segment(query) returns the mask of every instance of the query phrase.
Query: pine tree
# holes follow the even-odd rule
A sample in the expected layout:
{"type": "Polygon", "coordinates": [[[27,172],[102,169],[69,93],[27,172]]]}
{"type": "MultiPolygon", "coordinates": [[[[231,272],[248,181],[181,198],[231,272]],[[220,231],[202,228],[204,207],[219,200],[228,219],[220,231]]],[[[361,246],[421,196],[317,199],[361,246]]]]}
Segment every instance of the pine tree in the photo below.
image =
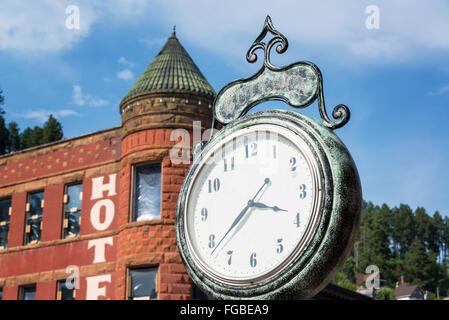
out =
{"type": "Polygon", "coordinates": [[[44,143],[48,143],[61,140],[63,136],[62,126],[51,114],[48,119],[45,123],[43,127],[43,138],[42,142],[44,143]]]}
{"type": "Polygon", "coordinates": [[[22,133],[20,136],[21,144],[22,149],[26,149],[34,146],[33,137],[33,131],[31,128],[27,127],[22,133]]]}
{"type": "Polygon", "coordinates": [[[5,124],[5,120],[2,114],[0,114],[0,155],[5,154],[7,151],[9,136],[9,134],[5,124]]]}
{"type": "Polygon", "coordinates": [[[8,145],[8,151],[11,152],[17,151],[21,149],[21,144],[19,130],[18,124],[15,122],[10,122],[8,125],[9,136],[8,145]]]}
{"type": "Polygon", "coordinates": [[[418,207],[415,212],[416,235],[418,240],[422,242],[428,250],[432,250],[437,256],[439,249],[436,238],[437,238],[436,229],[431,217],[427,214],[425,209],[421,207],[418,207]]]}
{"type": "Polygon", "coordinates": [[[413,212],[408,205],[401,204],[399,208],[393,208],[393,238],[395,250],[398,252],[400,257],[403,258],[408,249],[414,240],[416,236],[415,226],[414,221],[413,212]]]}

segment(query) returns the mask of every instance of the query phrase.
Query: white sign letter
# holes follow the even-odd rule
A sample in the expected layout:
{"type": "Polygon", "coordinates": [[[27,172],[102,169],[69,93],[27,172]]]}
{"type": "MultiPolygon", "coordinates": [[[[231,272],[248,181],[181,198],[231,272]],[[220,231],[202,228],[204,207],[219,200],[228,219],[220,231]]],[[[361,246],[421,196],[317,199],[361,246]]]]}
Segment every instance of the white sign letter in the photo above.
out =
{"type": "Polygon", "coordinates": [[[110,174],[109,177],[109,183],[105,184],[103,184],[104,176],[95,178],[92,179],[92,193],[91,200],[103,198],[103,193],[104,191],[108,191],[108,197],[116,195],[116,175],[118,174],[110,174]]]}
{"type": "Polygon", "coordinates": [[[105,286],[101,287],[98,285],[102,282],[111,282],[111,274],[106,274],[108,275],[104,275],[89,277],[86,278],[87,284],[86,300],[97,300],[101,296],[106,296],[106,290],[105,286]]]}
{"type": "Polygon", "coordinates": [[[109,199],[100,200],[93,205],[91,209],[90,216],[91,223],[95,229],[99,231],[103,231],[107,229],[111,224],[114,218],[115,212],[115,207],[113,202],[109,199]],[[100,221],[100,213],[103,206],[105,207],[105,217],[103,222],[100,221]]]}
{"type": "Polygon", "coordinates": [[[93,263],[99,263],[106,262],[105,255],[105,249],[106,245],[113,245],[113,238],[111,237],[106,237],[108,238],[104,238],[92,240],[91,239],[88,243],[88,248],[89,250],[92,246],[93,247],[95,248],[94,253],[94,259],[93,263]]]}

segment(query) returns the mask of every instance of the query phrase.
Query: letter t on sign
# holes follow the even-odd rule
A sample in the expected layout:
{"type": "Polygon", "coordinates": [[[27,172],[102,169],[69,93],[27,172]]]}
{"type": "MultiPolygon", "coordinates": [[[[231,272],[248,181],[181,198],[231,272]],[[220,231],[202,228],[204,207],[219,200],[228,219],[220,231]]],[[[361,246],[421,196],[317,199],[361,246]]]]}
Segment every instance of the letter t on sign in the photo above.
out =
{"type": "Polygon", "coordinates": [[[106,262],[105,255],[105,249],[106,245],[113,245],[113,239],[112,237],[108,237],[106,238],[97,239],[93,240],[90,240],[88,244],[88,248],[89,250],[92,246],[93,247],[95,248],[94,253],[94,259],[93,263],[99,263],[106,262]]]}

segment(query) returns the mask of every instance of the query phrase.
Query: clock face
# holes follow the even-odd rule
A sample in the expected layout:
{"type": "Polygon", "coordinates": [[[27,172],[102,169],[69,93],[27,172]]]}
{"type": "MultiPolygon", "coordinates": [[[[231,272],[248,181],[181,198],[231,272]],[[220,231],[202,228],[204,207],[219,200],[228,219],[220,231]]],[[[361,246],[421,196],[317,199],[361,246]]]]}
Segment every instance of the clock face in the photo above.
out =
{"type": "Polygon", "coordinates": [[[204,155],[187,196],[187,202],[185,215],[186,237],[189,249],[198,266],[212,278],[237,286],[253,284],[279,274],[302,252],[312,234],[317,221],[321,196],[322,183],[318,169],[318,165],[308,144],[288,129],[275,125],[264,124],[252,126],[238,131],[217,143],[204,155]]]}

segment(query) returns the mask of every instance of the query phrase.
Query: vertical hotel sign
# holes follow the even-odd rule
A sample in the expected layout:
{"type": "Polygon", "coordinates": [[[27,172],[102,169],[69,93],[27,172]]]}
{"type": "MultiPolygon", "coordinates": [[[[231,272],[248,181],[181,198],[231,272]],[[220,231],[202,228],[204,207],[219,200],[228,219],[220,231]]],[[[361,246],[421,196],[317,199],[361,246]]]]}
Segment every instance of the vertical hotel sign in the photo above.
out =
{"type": "MultiPolygon", "coordinates": [[[[115,204],[111,197],[116,196],[116,181],[117,173],[108,175],[108,182],[105,182],[105,176],[97,177],[92,179],[92,187],[90,200],[94,201],[90,211],[90,223],[94,230],[99,232],[108,230],[115,218],[115,204]]],[[[111,274],[104,274],[94,276],[86,277],[87,288],[86,291],[86,300],[98,300],[99,297],[107,297],[106,290],[106,283],[111,283],[111,274]]],[[[93,264],[103,263],[106,262],[105,253],[106,246],[113,246],[113,236],[90,240],[88,243],[88,249],[94,249],[94,257],[93,264]]]]}

